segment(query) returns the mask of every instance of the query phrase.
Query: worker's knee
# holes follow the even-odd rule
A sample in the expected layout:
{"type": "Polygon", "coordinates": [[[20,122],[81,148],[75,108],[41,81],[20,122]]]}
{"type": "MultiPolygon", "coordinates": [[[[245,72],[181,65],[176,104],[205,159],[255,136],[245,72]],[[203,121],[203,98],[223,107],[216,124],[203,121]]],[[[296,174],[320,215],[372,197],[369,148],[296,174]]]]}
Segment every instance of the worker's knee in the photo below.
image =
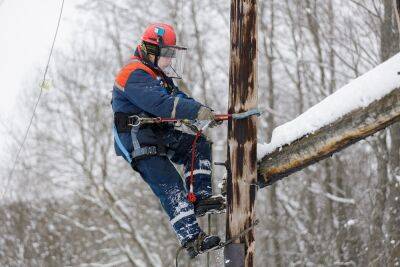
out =
{"type": "Polygon", "coordinates": [[[162,194],[163,192],[173,188],[179,188],[179,190],[183,189],[183,185],[179,174],[173,165],[167,157],[155,156],[139,160],[135,166],[137,170],[141,175],[143,179],[151,188],[154,192],[158,195],[162,194]]]}

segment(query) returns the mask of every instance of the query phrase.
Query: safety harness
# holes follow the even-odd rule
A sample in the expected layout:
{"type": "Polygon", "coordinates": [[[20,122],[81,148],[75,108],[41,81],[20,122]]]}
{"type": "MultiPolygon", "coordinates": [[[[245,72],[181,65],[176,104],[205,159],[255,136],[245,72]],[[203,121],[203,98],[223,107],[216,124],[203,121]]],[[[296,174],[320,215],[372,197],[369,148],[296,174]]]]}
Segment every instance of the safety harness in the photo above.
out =
{"type": "MultiPolygon", "coordinates": [[[[166,149],[161,139],[162,126],[158,125],[150,126],[155,133],[157,138],[157,146],[141,146],[138,140],[137,136],[139,129],[142,125],[136,121],[138,117],[142,118],[149,117],[144,113],[138,114],[133,114],[118,112],[114,113],[114,120],[113,133],[115,142],[122,152],[129,163],[135,168],[138,161],[144,158],[157,155],[162,156],[166,156],[166,149]],[[130,131],[133,147],[131,155],[127,150],[122,143],[119,137],[118,133],[126,133],[130,131]]],[[[132,57],[132,61],[121,70],[116,77],[114,86],[123,92],[127,82],[131,73],[139,69],[144,71],[150,75],[155,79],[159,77],[154,70],[141,61],[139,57],[132,57]]]]}
{"type": "Polygon", "coordinates": [[[114,138],[122,152],[125,147],[120,148],[118,140],[119,138],[118,133],[125,133],[130,132],[133,146],[133,150],[131,154],[124,154],[133,167],[135,167],[136,163],[141,159],[151,156],[159,155],[160,156],[166,156],[166,149],[161,137],[161,133],[163,129],[161,125],[152,125],[144,126],[137,123],[133,117],[137,117],[137,115],[128,114],[126,113],[116,112],[114,115],[114,126],[116,130],[116,133],[114,133],[114,138]],[[154,132],[156,137],[157,146],[141,146],[138,140],[137,135],[140,128],[147,128],[151,128],[154,132]]]}
{"type": "MultiPolygon", "coordinates": [[[[173,123],[178,125],[183,124],[190,127],[196,134],[192,144],[191,155],[191,162],[190,175],[188,180],[189,184],[189,191],[187,197],[191,203],[195,203],[197,199],[193,189],[194,179],[194,165],[196,157],[196,149],[198,140],[202,134],[209,126],[213,122],[209,121],[198,129],[197,120],[179,119],[168,118],[154,117],[142,117],[138,115],[133,115],[128,117],[128,121],[127,126],[132,128],[131,132],[134,137],[133,129],[139,129],[140,126],[153,125],[158,125],[168,123],[168,124],[173,123]]],[[[237,120],[244,119],[253,115],[259,116],[260,112],[256,108],[242,113],[228,114],[215,115],[215,122],[221,122],[227,120],[237,120]]],[[[144,157],[149,156],[159,155],[156,149],[151,147],[147,150],[150,150],[149,154],[144,155],[140,154],[140,158],[134,158],[137,160],[144,157]]],[[[139,146],[138,143],[136,147],[134,142],[134,151],[137,149],[144,149],[139,146]]],[[[135,142],[135,141],[132,136],[132,141],[135,142]]]]}

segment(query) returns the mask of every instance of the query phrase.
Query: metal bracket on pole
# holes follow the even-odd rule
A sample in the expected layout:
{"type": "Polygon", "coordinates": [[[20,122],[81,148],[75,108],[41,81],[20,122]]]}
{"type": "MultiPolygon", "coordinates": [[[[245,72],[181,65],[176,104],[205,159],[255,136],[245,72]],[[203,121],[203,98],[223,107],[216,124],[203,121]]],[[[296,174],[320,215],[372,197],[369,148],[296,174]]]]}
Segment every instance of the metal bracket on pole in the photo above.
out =
{"type": "Polygon", "coordinates": [[[243,267],[244,265],[245,259],[245,244],[243,243],[233,243],[228,245],[227,245],[224,250],[224,256],[225,266],[228,267],[243,267]]]}

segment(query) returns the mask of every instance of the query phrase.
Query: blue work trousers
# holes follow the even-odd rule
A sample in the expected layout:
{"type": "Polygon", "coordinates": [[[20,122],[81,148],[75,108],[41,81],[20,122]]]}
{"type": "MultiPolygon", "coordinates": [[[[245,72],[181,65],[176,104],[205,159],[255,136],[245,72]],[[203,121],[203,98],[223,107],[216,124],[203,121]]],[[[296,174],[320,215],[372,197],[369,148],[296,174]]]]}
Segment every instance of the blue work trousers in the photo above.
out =
{"type": "MultiPolygon", "coordinates": [[[[189,180],[191,168],[192,152],[192,145],[195,136],[177,131],[169,131],[164,138],[168,151],[169,157],[161,156],[152,156],[138,161],[135,168],[141,175],[144,180],[150,187],[154,193],[159,199],[164,209],[168,215],[172,226],[178,238],[182,245],[195,238],[201,231],[195,216],[193,204],[188,201],[187,196],[189,188],[189,180]],[[186,181],[186,186],[172,162],[184,165],[184,173],[183,177],[186,181]]],[[[212,171],[211,150],[211,143],[202,135],[197,141],[194,165],[194,172],[193,190],[198,200],[206,198],[212,195],[211,175],[212,171]]]]}

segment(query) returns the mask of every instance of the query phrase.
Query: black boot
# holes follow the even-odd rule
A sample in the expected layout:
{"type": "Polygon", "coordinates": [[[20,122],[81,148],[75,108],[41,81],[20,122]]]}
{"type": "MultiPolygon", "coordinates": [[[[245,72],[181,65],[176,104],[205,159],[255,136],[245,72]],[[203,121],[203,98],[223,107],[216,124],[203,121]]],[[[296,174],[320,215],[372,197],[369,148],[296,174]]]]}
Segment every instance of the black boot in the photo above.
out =
{"type": "Polygon", "coordinates": [[[225,211],[226,207],[226,198],[221,195],[215,195],[217,196],[212,196],[208,198],[201,200],[200,200],[194,204],[194,210],[196,217],[200,217],[208,213],[220,213],[225,211]]]}
{"type": "Polygon", "coordinates": [[[194,240],[190,241],[184,246],[186,249],[188,253],[190,258],[194,258],[198,255],[212,249],[217,247],[220,243],[220,238],[217,236],[212,235],[208,235],[203,232],[201,232],[194,240]]]}

